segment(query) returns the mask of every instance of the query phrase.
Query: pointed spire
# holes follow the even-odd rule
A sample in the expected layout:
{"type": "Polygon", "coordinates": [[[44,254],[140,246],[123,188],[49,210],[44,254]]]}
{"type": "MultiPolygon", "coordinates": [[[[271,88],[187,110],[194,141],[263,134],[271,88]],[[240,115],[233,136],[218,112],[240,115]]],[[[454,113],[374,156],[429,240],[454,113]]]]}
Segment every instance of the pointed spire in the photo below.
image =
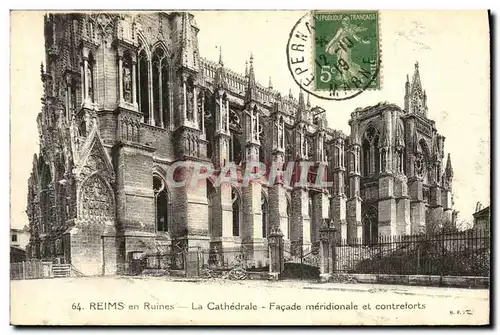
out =
{"type": "Polygon", "coordinates": [[[422,87],[419,72],[419,66],[417,61],[415,64],[415,68],[412,80],[411,90],[413,94],[416,90],[422,91],[422,87]]]}
{"type": "Polygon", "coordinates": [[[299,110],[305,110],[304,94],[302,90],[302,88],[299,93],[299,97],[298,106],[299,110]]]}
{"type": "Polygon", "coordinates": [[[226,82],[226,78],[224,66],[222,59],[222,48],[223,47],[219,46],[219,63],[218,61],[219,66],[216,71],[215,78],[215,86],[218,88],[226,88],[227,84],[226,82]]]}
{"type": "Polygon", "coordinates": [[[451,155],[452,154],[448,153],[447,162],[445,170],[445,174],[447,179],[451,180],[453,177],[453,170],[451,162],[451,155]]]}
{"type": "Polygon", "coordinates": [[[222,48],[223,47],[219,46],[219,64],[220,66],[224,66],[222,58],[222,48]]]}
{"type": "Polygon", "coordinates": [[[245,61],[245,76],[247,79],[248,75],[248,61],[245,61]]]}
{"type": "Polygon", "coordinates": [[[246,96],[247,101],[251,101],[255,99],[256,97],[256,83],[254,70],[253,63],[253,54],[250,55],[250,60],[249,65],[250,65],[248,73],[247,83],[246,96]]]}
{"type": "Polygon", "coordinates": [[[310,99],[310,95],[311,94],[307,93],[307,102],[306,107],[307,105],[308,109],[311,107],[310,99]]]}
{"type": "Polygon", "coordinates": [[[289,98],[293,98],[292,90],[290,87],[289,92],[289,98]]]}
{"type": "Polygon", "coordinates": [[[269,78],[269,86],[268,84],[269,89],[273,89],[273,83],[272,85],[271,75],[269,78]]]}
{"type": "Polygon", "coordinates": [[[251,53],[250,56],[250,62],[249,75],[249,79],[250,85],[255,85],[255,76],[253,62],[253,53],[251,53]]]}

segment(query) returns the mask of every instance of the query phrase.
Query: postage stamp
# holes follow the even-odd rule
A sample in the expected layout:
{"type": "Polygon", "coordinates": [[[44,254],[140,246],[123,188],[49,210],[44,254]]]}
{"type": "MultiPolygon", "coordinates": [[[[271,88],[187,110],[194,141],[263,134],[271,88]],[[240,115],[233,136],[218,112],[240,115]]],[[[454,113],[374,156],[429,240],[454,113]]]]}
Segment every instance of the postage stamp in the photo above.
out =
{"type": "Polygon", "coordinates": [[[378,11],[312,11],[307,13],[298,20],[290,32],[286,51],[289,70],[294,80],[299,87],[311,95],[321,99],[341,101],[354,98],[367,90],[380,90],[382,85],[381,69],[382,63],[380,49],[379,16],[378,11]]]}
{"type": "Polygon", "coordinates": [[[490,13],[486,11],[343,11],[309,10],[236,11],[203,9],[192,11],[35,11],[10,10],[10,100],[10,114],[2,113],[10,140],[10,201],[3,201],[10,225],[9,252],[10,300],[10,323],[17,326],[134,325],[309,326],[492,325],[491,269],[490,104],[490,13]],[[464,142],[464,123],[470,129],[464,142]]]}
{"type": "Polygon", "coordinates": [[[314,12],[313,16],[315,27],[314,57],[321,62],[315,62],[315,78],[316,90],[342,90],[349,91],[363,89],[380,89],[380,78],[378,69],[379,57],[379,27],[378,23],[379,17],[377,11],[331,11],[327,12],[314,12]]]}

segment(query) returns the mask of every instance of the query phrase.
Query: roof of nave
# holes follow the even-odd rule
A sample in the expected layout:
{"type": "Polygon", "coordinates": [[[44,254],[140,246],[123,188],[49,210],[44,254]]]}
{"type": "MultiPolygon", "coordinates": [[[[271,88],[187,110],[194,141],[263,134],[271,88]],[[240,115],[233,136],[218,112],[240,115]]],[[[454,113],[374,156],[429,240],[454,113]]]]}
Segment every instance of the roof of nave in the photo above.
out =
{"type": "Polygon", "coordinates": [[[373,105],[365,107],[360,107],[356,108],[353,114],[356,113],[360,114],[377,111],[378,112],[390,109],[393,110],[397,110],[403,112],[403,109],[394,103],[390,103],[386,101],[382,102],[380,102],[375,105],[373,105]]]}
{"type": "MultiPolygon", "coordinates": [[[[289,94],[282,94],[278,91],[272,88],[265,86],[256,81],[257,99],[266,106],[276,101],[283,103],[284,111],[288,114],[293,114],[298,106],[298,99],[297,99],[289,94]]],[[[247,79],[245,75],[228,68],[224,67],[226,79],[229,89],[234,93],[244,96],[247,83],[247,79]]],[[[212,83],[215,79],[215,73],[219,67],[219,63],[205,58],[201,58],[202,66],[209,70],[208,72],[203,72],[205,79],[208,83],[212,83]]]]}

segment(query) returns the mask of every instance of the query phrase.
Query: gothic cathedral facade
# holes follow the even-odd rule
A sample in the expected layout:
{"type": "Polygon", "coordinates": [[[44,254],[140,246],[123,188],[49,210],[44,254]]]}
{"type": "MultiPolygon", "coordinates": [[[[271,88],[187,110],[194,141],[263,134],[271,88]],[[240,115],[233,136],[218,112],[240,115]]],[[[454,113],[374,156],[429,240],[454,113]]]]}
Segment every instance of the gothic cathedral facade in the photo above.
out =
{"type": "MultiPolygon", "coordinates": [[[[266,248],[271,228],[280,230],[291,251],[311,249],[318,243],[320,226],[326,221],[334,224],[339,238],[374,243],[378,235],[398,235],[424,232],[432,223],[451,224],[453,173],[449,156],[444,170],[444,137],[437,133],[434,121],[429,119],[426,98],[416,64],[411,84],[408,78],[404,91],[404,109],[388,102],[356,110],[350,115],[350,136],[328,127],[325,114],[318,113],[301,91],[297,100],[291,93],[282,95],[274,89],[270,80],[267,86],[256,82],[252,55],[242,75],[225,67],[222,56],[215,62],[202,58],[198,49],[198,28],[193,15],[187,12],[135,14],[49,14],[44,19],[46,60],[40,71],[43,84],[42,110],[37,117],[41,151],[33,159],[33,168],[29,181],[27,212],[31,236],[28,248],[29,257],[72,264],[79,271],[88,275],[125,273],[130,260],[136,252],[153,253],[173,247],[227,250],[241,249],[250,259],[266,248]],[[314,166],[324,165],[333,185],[328,187],[295,187],[291,185],[253,181],[246,186],[226,184],[216,185],[211,178],[200,181],[197,187],[171,187],[167,177],[168,169],[179,162],[210,162],[217,170],[233,161],[239,171],[252,162],[283,164],[310,160],[314,166]]],[[[179,169],[173,179],[187,177],[190,171],[179,169]]]]}

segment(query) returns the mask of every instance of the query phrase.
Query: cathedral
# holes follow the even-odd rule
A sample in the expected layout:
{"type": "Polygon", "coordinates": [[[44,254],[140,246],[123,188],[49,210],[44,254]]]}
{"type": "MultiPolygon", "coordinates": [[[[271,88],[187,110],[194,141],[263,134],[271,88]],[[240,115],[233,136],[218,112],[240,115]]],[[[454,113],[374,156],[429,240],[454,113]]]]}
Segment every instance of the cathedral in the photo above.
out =
{"type": "MultiPolygon", "coordinates": [[[[44,19],[46,60],[40,71],[43,84],[42,109],[37,118],[40,146],[39,153],[33,157],[33,168],[29,179],[27,211],[31,236],[28,248],[29,258],[67,263],[85,275],[126,273],[130,260],[137,253],[155,253],[168,248],[214,250],[242,250],[249,259],[261,257],[257,254],[267,248],[267,239],[271,231],[281,231],[285,244],[293,253],[313,249],[318,242],[320,226],[325,222],[333,223],[339,239],[374,244],[378,236],[415,234],[427,231],[431,225],[451,225],[453,172],[449,155],[444,166],[444,137],[437,132],[434,121],[428,118],[427,96],[420,80],[418,63],[402,88],[403,106],[387,103],[357,109],[351,114],[349,135],[328,127],[324,109],[312,106],[302,91],[296,99],[292,94],[282,94],[273,88],[271,80],[267,86],[256,82],[252,55],[248,60],[243,74],[225,67],[222,53],[216,62],[203,58],[198,49],[198,27],[193,14],[185,12],[138,14],[112,13],[85,14],[81,13],[49,14],[44,19]],[[245,186],[227,183],[217,185],[212,178],[201,179],[197,186],[173,187],[167,176],[170,166],[180,162],[211,163],[216,174],[231,161],[239,172],[250,163],[259,162],[267,165],[311,161],[311,176],[317,167],[324,166],[332,186],[287,184],[254,180],[245,186]]],[[[188,178],[192,170],[175,169],[174,178],[188,178]]]]}

